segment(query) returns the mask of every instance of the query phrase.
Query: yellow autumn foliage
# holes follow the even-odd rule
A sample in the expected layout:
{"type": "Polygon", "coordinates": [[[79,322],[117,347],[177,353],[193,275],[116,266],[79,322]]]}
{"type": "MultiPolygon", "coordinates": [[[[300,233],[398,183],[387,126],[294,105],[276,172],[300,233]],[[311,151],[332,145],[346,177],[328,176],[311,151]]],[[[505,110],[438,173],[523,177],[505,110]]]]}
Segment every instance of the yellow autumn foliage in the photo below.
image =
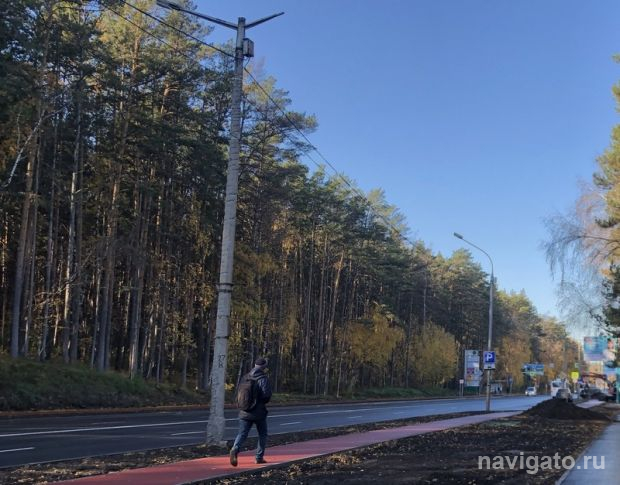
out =
{"type": "Polygon", "coordinates": [[[350,345],[351,353],[355,361],[361,364],[366,364],[374,366],[378,368],[383,368],[388,362],[396,345],[403,340],[404,336],[403,330],[393,324],[393,318],[381,305],[375,305],[368,320],[352,322],[350,332],[350,345]]]}
{"type": "Polygon", "coordinates": [[[414,336],[411,343],[412,365],[415,382],[423,386],[435,387],[442,384],[455,376],[457,361],[457,345],[454,336],[439,326],[432,323],[426,323],[414,336]]]}
{"type": "Polygon", "coordinates": [[[524,335],[516,332],[513,332],[502,339],[498,351],[498,356],[497,370],[494,379],[505,379],[510,375],[513,379],[513,389],[517,389],[527,384],[521,369],[524,364],[533,362],[529,338],[527,334],[524,335]]]}

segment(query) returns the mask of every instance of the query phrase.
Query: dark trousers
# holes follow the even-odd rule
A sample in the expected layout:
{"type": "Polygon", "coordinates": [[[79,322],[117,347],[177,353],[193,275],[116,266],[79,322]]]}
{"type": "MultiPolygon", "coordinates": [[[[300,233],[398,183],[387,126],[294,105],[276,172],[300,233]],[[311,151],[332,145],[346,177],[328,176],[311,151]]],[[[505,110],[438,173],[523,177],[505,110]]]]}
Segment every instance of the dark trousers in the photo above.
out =
{"type": "Polygon", "coordinates": [[[258,459],[263,458],[266,446],[267,436],[267,418],[260,420],[251,420],[239,419],[239,431],[232,447],[238,451],[246,439],[250,431],[253,424],[255,423],[258,434],[258,445],[256,451],[256,458],[258,459]]]}

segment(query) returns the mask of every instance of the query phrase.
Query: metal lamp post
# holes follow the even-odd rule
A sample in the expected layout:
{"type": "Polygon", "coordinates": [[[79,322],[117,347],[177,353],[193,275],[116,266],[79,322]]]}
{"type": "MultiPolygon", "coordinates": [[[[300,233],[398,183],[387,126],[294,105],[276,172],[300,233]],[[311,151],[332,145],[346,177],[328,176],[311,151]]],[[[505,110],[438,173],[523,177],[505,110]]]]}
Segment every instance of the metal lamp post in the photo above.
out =
{"type": "Polygon", "coordinates": [[[222,445],[225,427],[224,408],[229,327],[233,282],[233,267],[239,170],[239,163],[241,128],[241,107],[243,76],[243,57],[253,57],[253,42],[245,37],[246,30],[283,14],[282,12],[249,23],[241,16],[236,24],[207,15],[188,10],[173,1],[165,0],[156,0],[159,6],[193,15],[236,31],[235,63],[231,102],[231,119],[228,166],[226,188],[218,294],[216,327],[214,347],[213,363],[211,373],[211,398],[209,418],[207,429],[207,443],[222,445]]]}
{"type": "MultiPolygon", "coordinates": [[[[487,350],[492,351],[492,338],[493,316],[493,297],[494,275],[493,262],[489,254],[481,248],[473,243],[465,239],[461,234],[454,232],[454,236],[475,248],[479,250],[487,256],[490,262],[491,266],[489,301],[489,312],[488,335],[487,350]]],[[[487,369],[487,381],[486,404],[486,412],[490,412],[491,396],[491,369],[487,369]]]]}

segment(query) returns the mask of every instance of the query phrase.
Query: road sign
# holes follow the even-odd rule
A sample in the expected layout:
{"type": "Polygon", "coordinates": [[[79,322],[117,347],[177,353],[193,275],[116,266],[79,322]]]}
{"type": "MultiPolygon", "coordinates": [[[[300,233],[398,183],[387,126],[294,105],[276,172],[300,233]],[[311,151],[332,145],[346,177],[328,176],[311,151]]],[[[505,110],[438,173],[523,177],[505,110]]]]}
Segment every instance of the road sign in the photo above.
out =
{"type": "Polygon", "coordinates": [[[493,351],[484,351],[483,355],[484,369],[486,370],[495,369],[495,365],[496,361],[495,356],[495,352],[493,351]]]}
{"type": "Polygon", "coordinates": [[[525,374],[529,375],[531,377],[538,376],[536,375],[542,376],[544,373],[544,364],[532,363],[528,363],[530,364],[524,364],[522,368],[522,372],[525,374]]]}

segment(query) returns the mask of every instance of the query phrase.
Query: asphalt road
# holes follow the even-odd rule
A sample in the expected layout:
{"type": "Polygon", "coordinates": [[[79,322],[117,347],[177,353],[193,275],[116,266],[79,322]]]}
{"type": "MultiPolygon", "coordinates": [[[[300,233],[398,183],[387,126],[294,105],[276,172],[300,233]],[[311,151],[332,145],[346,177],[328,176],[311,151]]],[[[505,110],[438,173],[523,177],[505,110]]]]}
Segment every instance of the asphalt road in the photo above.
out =
{"type": "MultiPolygon", "coordinates": [[[[204,443],[208,411],[195,411],[158,412],[119,414],[10,418],[0,419],[0,468],[94,456],[106,455],[157,448],[165,448],[204,443]]],[[[401,401],[343,404],[327,404],[278,407],[271,407],[268,422],[269,434],[276,434],[407,418],[411,417],[485,410],[484,398],[467,398],[412,401],[401,401]]],[[[491,410],[496,411],[524,410],[547,398],[547,396],[528,397],[522,396],[494,398],[491,410]]],[[[226,424],[225,439],[233,439],[237,430],[237,411],[226,410],[226,424]]],[[[256,435],[254,428],[250,436],[256,435]]]]}

